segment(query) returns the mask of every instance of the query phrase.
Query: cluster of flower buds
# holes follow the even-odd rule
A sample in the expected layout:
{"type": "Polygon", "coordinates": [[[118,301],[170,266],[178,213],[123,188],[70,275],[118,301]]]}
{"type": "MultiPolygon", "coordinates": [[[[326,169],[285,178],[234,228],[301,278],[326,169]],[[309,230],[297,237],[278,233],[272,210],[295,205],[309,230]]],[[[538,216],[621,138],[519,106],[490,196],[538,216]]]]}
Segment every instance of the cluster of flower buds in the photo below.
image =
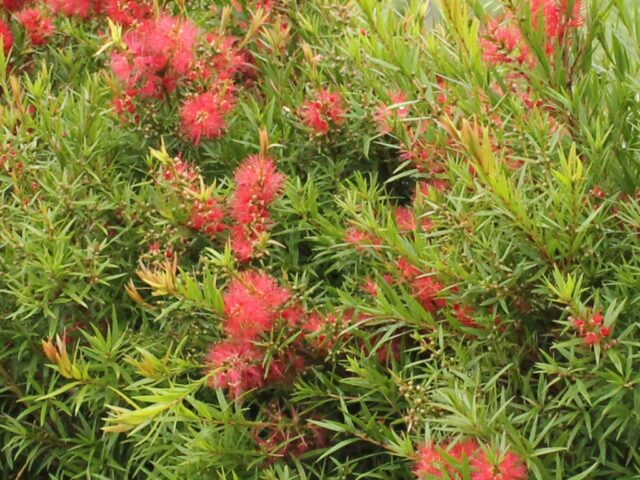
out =
{"type": "Polygon", "coordinates": [[[600,311],[595,311],[588,318],[570,317],[570,322],[577,331],[587,345],[592,346],[606,343],[613,333],[610,327],[604,325],[604,317],[600,311]]]}
{"type": "Polygon", "coordinates": [[[254,435],[255,440],[262,450],[270,454],[269,463],[280,457],[297,457],[310,450],[324,447],[327,443],[326,430],[310,422],[313,418],[307,419],[293,408],[291,414],[274,405],[273,410],[267,410],[268,421],[255,428],[254,435]]]}
{"type": "Polygon", "coordinates": [[[324,89],[317,92],[314,98],[306,101],[300,110],[300,114],[303,124],[313,132],[316,136],[326,136],[332,128],[339,126],[344,122],[345,116],[344,102],[340,93],[324,89]]]}

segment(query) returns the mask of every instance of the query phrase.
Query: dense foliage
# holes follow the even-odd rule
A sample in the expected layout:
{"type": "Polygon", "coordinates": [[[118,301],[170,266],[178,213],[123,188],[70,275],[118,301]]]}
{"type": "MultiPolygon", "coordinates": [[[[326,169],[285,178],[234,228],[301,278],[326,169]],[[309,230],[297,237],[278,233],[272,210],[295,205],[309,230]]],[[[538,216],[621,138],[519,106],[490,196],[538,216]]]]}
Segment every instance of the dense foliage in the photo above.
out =
{"type": "Polygon", "coordinates": [[[0,342],[0,472],[3,478],[429,479],[440,478],[482,480],[640,478],[640,133],[640,7],[632,0],[442,0],[433,6],[423,0],[251,0],[220,4],[202,0],[5,0],[0,3],[0,342]]]}

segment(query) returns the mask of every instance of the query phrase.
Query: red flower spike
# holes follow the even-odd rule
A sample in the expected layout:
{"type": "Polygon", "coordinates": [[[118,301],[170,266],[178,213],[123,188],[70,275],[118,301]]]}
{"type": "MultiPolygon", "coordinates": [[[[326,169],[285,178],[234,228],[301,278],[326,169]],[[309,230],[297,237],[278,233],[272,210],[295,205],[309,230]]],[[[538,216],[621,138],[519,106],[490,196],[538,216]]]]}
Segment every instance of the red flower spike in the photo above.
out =
{"type": "Polygon", "coordinates": [[[107,0],[107,1],[104,7],[104,13],[114,22],[122,25],[128,27],[136,23],[139,23],[151,17],[153,11],[151,3],[147,1],[125,0],[107,0]]]}
{"type": "Polygon", "coordinates": [[[53,22],[49,17],[43,15],[43,12],[37,8],[31,8],[19,12],[16,16],[17,19],[23,26],[31,43],[36,46],[40,46],[45,44],[47,39],[54,33],[55,29],[53,22]]]}
{"type": "Polygon", "coordinates": [[[247,158],[236,171],[235,178],[237,186],[231,201],[231,214],[238,223],[243,224],[263,223],[269,216],[267,208],[281,192],[285,179],[284,175],[277,171],[275,163],[271,158],[260,155],[254,155],[247,158]]]}
{"type": "Polygon", "coordinates": [[[407,117],[409,110],[407,106],[391,108],[394,105],[401,104],[407,101],[407,96],[404,92],[398,91],[391,94],[391,105],[380,104],[374,115],[374,119],[378,125],[379,131],[382,133],[390,133],[392,130],[394,120],[399,120],[407,117]]]}
{"type": "Polygon", "coordinates": [[[87,20],[94,12],[94,4],[92,0],[47,0],[48,4],[55,13],[60,13],[69,17],[76,17],[82,20],[87,20]]]}
{"type": "Polygon", "coordinates": [[[308,100],[303,106],[300,113],[303,123],[318,136],[323,136],[328,134],[332,126],[338,126],[342,124],[344,120],[345,111],[342,97],[339,93],[330,91],[325,89],[318,91],[314,100],[308,100]]]}
{"type": "Polygon", "coordinates": [[[230,112],[236,100],[231,95],[211,92],[204,92],[184,102],[180,110],[181,123],[184,134],[197,145],[203,139],[207,139],[216,138],[221,136],[226,126],[225,116],[230,112]]]}
{"type": "Polygon", "coordinates": [[[291,297],[291,293],[286,289],[278,286],[277,282],[270,276],[251,271],[241,273],[238,279],[232,281],[224,297],[226,320],[223,328],[231,338],[247,341],[255,340],[263,333],[269,330],[280,315],[282,307],[291,297]]]}
{"type": "Polygon", "coordinates": [[[231,396],[238,397],[245,391],[263,386],[264,382],[264,371],[262,364],[264,353],[255,346],[248,342],[232,340],[227,340],[213,345],[206,359],[208,370],[211,375],[209,385],[214,388],[226,388],[231,396]]]}
{"type": "Polygon", "coordinates": [[[484,451],[479,451],[474,457],[472,461],[472,466],[473,472],[471,476],[471,480],[527,480],[528,476],[527,470],[520,457],[512,452],[508,451],[502,456],[502,460],[497,464],[493,464],[484,451]]]}
{"type": "Polygon", "coordinates": [[[14,38],[13,33],[7,23],[0,19],[0,39],[2,40],[3,46],[4,55],[7,56],[13,46],[14,42],[14,38]]]}

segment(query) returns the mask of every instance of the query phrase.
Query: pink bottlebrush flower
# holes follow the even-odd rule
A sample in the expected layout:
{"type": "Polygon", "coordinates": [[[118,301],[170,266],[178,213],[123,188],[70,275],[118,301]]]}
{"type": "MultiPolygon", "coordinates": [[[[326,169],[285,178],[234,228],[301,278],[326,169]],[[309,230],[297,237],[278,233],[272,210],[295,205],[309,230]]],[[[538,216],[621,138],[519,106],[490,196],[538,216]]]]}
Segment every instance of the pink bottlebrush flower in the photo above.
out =
{"type": "Polygon", "coordinates": [[[414,211],[408,207],[398,207],[395,212],[396,222],[398,229],[402,232],[412,232],[416,230],[417,225],[414,211]]]}
{"type": "MultiPolygon", "coordinates": [[[[123,38],[126,50],[112,53],[111,66],[114,73],[127,89],[136,89],[136,95],[143,97],[161,97],[165,91],[173,92],[181,79],[186,78],[195,62],[195,46],[199,36],[199,31],[189,20],[168,15],[162,15],[158,17],[134,22],[123,38]]],[[[227,89],[228,95],[222,95],[218,98],[220,110],[225,111],[225,105],[232,99],[231,92],[227,89]]]]}
{"type": "Polygon", "coordinates": [[[446,472],[449,478],[457,478],[458,466],[463,463],[469,463],[478,450],[478,445],[476,441],[472,440],[464,440],[451,447],[445,444],[442,449],[446,452],[446,456],[440,453],[439,449],[434,444],[429,444],[422,446],[418,453],[418,459],[414,467],[414,473],[418,479],[443,478],[443,473],[446,472]]]}
{"type": "MultiPolygon", "coordinates": [[[[325,351],[330,351],[335,345],[338,338],[337,328],[339,323],[338,318],[335,314],[322,315],[317,312],[314,312],[305,318],[303,324],[301,325],[302,335],[314,348],[325,351]]],[[[351,319],[346,313],[341,320],[347,324],[351,319]]]]}
{"type": "Polygon", "coordinates": [[[471,439],[466,439],[457,443],[453,446],[449,448],[448,455],[454,458],[459,463],[470,461],[472,457],[476,454],[479,448],[478,444],[475,440],[471,439]]]}
{"type": "Polygon", "coordinates": [[[420,270],[411,263],[406,259],[406,258],[402,257],[397,260],[397,266],[400,272],[400,274],[403,280],[412,280],[420,274],[420,270]]]}
{"type": "MultiPolygon", "coordinates": [[[[400,232],[406,233],[413,232],[418,228],[418,220],[416,217],[415,211],[411,208],[407,207],[400,207],[395,211],[396,223],[400,232]]],[[[423,231],[427,232],[433,230],[434,226],[433,222],[428,218],[420,218],[419,224],[423,231]]]]}
{"type": "Polygon", "coordinates": [[[250,52],[245,49],[240,49],[237,45],[238,39],[232,36],[209,33],[206,37],[207,43],[211,51],[197,65],[196,69],[192,69],[190,77],[194,80],[206,81],[213,77],[214,73],[222,80],[233,80],[237,77],[243,75],[250,77],[255,75],[255,62],[250,52]]]}
{"type": "Polygon", "coordinates": [[[572,11],[569,11],[569,0],[532,0],[531,9],[533,16],[534,27],[542,26],[547,36],[547,42],[546,51],[547,55],[552,55],[555,49],[564,41],[569,30],[580,27],[583,23],[583,19],[581,14],[582,6],[581,0],[574,0],[572,11]]]}
{"type": "Polygon", "coordinates": [[[195,46],[198,40],[199,32],[196,26],[190,20],[164,15],[157,19],[156,24],[159,38],[164,38],[164,35],[168,35],[169,43],[166,48],[166,52],[169,54],[171,67],[176,73],[183,76],[188,74],[195,59],[195,46]]]}
{"type": "Polygon", "coordinates": [[[379,248],[382,244],[382,240],[373,234],[360,229],[357,227],[353,226],[348,228],[345,237],[345,241],[355,246],[359,251],[365,250],[369,247],[373,247],[375,249],[379,248]]]}
{"type": "Polygon", "coordinates": [[[526,480],[528,477],[527,469],[519,456],[512,452],[508,451],[503,454],[497,464],[493,463],[484,451],[477,452],[472,461],[473,472],[471,476],[472,480],[526,480]]]}
{"type": "Polygon", "coordinates": [[[62,14],[71,17],[76,17],[82,20],[88,19],[94,12],[94,4],[92,0],[46,0],[53,12],[62,14]]]}
{"type": "Polygon", "coordinates": [[[407,117],[409,110],[407,106],[393,108],[394,105],[405,103],[408,97],[405,92],[400,91],[391,93],[391,105],[381,104],[378,107],[374,115],[374,119],[378,125],[380,132],[386,134],[392,131],[394,120],[402,119],[407,117]]]}
{"type": "Polygon", "coordinates": [[[224,213],[218,202],[215,199],[211,198],[205,201],[198,200],[193,205],[189,222],[190,227],[207,235],[213,237],[224,230],[227,226],[223,223],[224,217],[224,213]]]}
{"type": "Polygon", "coordinates": [[[338,126],[342,124],[344,120],[345,111],[342,96],[338,93],[324,89],[319,91],[314,100],[307,100],[300,111],[301,118],[305,126],[312,130],[316,135],[323,136],[328,134],[332,126],[338,126]]]}
{"type": "Polygon", "coordinates": [[[255,247],[265,242],[269,225],[270,214],[268,209],[270,205],[281,193],[285,180],[285,176],[277,170],[274,160],[261,154],[248,157],[239,167],[235,174],[236,188],[230,201],[231,216],[238,224],[232,228],[231,246],[236,258],[243,262],[250,261],[254,256],[255,247]]]}
{"type": "Polygon", "coordinates": [[[258,235],[245,225],[236,225],[231,228],[231,248],[237,260],[244,263],[251,261],[255,255],[255,249],[260,240],[258,235]]]}
{"type": "Polygon", "coordinates": [[[440,310],[446,306],[446,300],[439,297],[440,293],[444,290],[445,286],[432,276],[419,276],[413,280],[411,285],[413,294],[421,303],[425,310],[434,313],[440,310]]]}
{"type": "Polygon", "coordinates": [[[17,19],[23,26],[31,43],[36,46],[44,45],[49,37],[54,33],[55,29],[51,18],[44,16],[42,11],[37,8],[31,8],[19,12],[16,16],[17,19]]]}
{"type": "Polygon", "coordinates": [[[440,297],[441,292],[445,289],[445,286],[433,276],[424,275],[416,266],[412,264],[405,258],[402,257],[398,259],[397,264],[402,280],[410,283],[412,293],[420,302],[426,310],[433,313],[438,311],[446,306],[446,300],[440,297]]]}
{"type": "Polygon", "coordinates": [[[291,328],[298,328],[305,322],[306,318],[306,312],[300,304],[296,304],[287,308],[282,311],[280,316],[286,321],[287,325],[291,328]]]}
{"type": "Polygon", "coordinates": [[[245,391],[263,386],[264,382],[264,371],[262,364],[264,353],[251,343],[244,341],[234,340],[223,341],[212,346],[210,351],[206,358],[207,369],[210,376],[209,385],[213,388],[226,388],[231,396],[238,397],[245,391]]]}
{"type": "Polygon", "coordinates": [[[14,43],[14,38],[13,33],[7,23],[0,19],[0,39],[2,40],[3,46],[4,56],[8,55],[14,43]]]}
{"type": "Polygon", "coordinates": [[[185,135],[196,144],[199,144],[202,139],[216,138],[221,136],[226,126],[226,116],[234,106],[234,98],[228,94],[222,94],[218,92],[205,92],[185,101],[180,109],[180,113],[182,128],[185,135]]]}
{"type": "MultiPolygon", "coordinates": [[[[363,290],[372,296],[377,296],[378,292],[378,284],[371,277],[367,277],[362,287],[363,290]]],[[[384,274],[382,277],[387,284],[392,285],[394,280],[392,274],[384,274]]]]}
{"type": "Polygon", "coordinates": [[[287,289],[280,287],[272,277],[252,271],[240,273],[238,278],[233,280],[224,296],[226,321],[224,326],[225,330],[230,337],[250,341],[255,339],[271,328],[277,319],[284,304],[291,298],[291,294],[287,289]]]}
{"type": "Polygon", "coordinates": [[[524,64],[535,65],[535,60],[524,38],[520,29],[512,17],[507,17],[506,23],[502,18],[492,19],[483,29],[480,44],[482,48],[485,62],[496,65],[501,64],[524,64]]]}
{"type": "Polygon", "coordinates": [[[107,0],[104,8],[104,12],[113,22],[118,23],[126,27],[133,25],[135,23],[139,23],[149,18],[153,12],[152,6],[150,2],[143,0],[107,0]]]}
{"type": "Polygon", "coordinates": [[[236,187],[231,202],[231,215],[240,224],[251,225],[263,223],[269,218],[268,207],[281,193],[285,180],[285,176],[279,172],[273,159],[260,155],[252,155],[245,160],[236,171],[235,176],[236,187]]]}
{"type": "Polygon", "coordinates": [[[365,292],[374,297],[378,296],[378,286],[375,280],[369,277],[367,277],[364,282],[362,286],[362,288],[365,292]]]}
{"type": "Polygon", "coordinates": [[[474,308],[467,305],[462,305],[457,303],[453,305],[453,309],[454,315],[456,319],[466,326],[476,328],[479,326],[472,316],[475,312],[474,308]]]}
{"type": "Polygon", "coordinates": [[[442,478],[442,465],[443,459],[441,454],[433,444],[427,444],[420,448],[418,455],[418,459],[414,467],[414,474],[419,479],[427,479],[433,477],[438,478],[442,478]]]}
{"type": "Polygon", "coordinates": [[[29,4],[33,0],[3,0],[2,5],[7,11],[12,12],[18,11],[25,7],[25,5],[29,4]]]}

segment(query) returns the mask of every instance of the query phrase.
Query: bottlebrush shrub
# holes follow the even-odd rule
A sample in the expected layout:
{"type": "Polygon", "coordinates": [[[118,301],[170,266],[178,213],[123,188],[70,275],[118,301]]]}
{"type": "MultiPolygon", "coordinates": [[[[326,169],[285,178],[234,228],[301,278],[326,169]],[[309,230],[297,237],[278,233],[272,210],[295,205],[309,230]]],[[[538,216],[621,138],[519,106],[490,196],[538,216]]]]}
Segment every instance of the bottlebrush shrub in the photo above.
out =
{"type": "Polygon", "coordinates": [[[3,477],[33,478],[458,479],[483,480],[636,478],[640,473],[638,399],[638,334],[640,211],[638,152],[639,7],[632,2],[559,0],[478,1],[442,0],[436,13],[423,2],[337,1],[278,2],[78,1],[5,1],[0,8],[0,195],[0,308],[0,397],[3,477]]]}

